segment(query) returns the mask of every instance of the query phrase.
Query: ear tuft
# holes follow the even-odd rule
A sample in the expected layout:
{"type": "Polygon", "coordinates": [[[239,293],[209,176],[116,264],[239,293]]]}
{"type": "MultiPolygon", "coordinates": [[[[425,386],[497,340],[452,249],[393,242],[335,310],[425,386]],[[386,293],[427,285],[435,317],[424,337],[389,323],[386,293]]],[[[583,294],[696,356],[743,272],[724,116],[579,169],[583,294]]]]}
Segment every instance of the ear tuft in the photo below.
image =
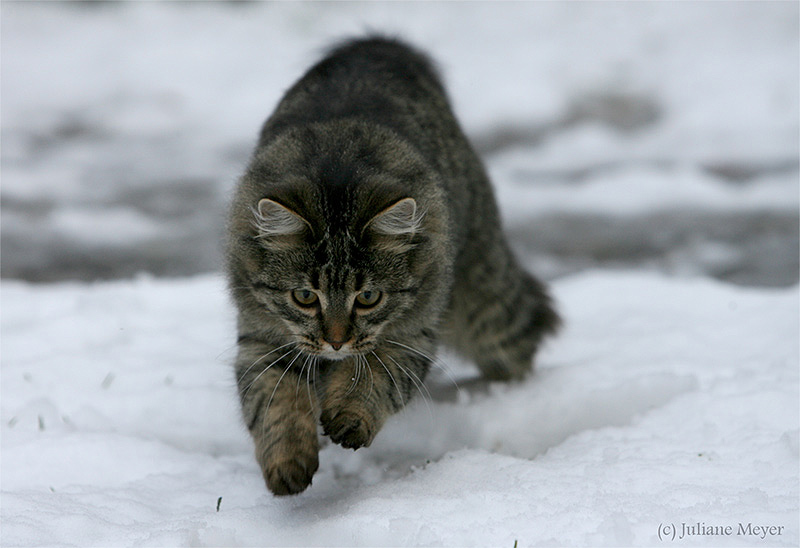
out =
{"type": "Polygon", "coordinates": [[[270,199],[265,198],[260,200],[257,206],[254,210],[255,220],[255,225],[259,233],[259,237],[286,236],[300,234],[305,230],[307,223],[304,219],[294,212],[281,204],[270,199]]]}
{"type": "Polygon", "coordinates": [[[382,211],[370,220],[367,226],[372,230],[377,233],[390,236],[412,235],[420,230],[423,215],[418,212],[416,201],[409,197],[400,200],[382,211]]]}

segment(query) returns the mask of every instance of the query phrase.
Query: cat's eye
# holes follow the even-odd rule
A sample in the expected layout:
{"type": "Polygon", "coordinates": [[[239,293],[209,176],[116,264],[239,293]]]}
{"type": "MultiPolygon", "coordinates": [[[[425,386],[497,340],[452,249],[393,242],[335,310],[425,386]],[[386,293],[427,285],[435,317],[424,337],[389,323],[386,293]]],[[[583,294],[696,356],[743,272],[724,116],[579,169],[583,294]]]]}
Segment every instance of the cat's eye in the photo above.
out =
{"type": "Polygon", "coordinates": [[[296,303],[302,306],[307,307],[313,305],[317,302],[318,298],[316,294],[312,291],[308,289],[297,289],[292,292],[292,296],[296,303]]]}
{"type": "Polygon", "coordinates": [[[357,305],[363,308],[367,308],[375,306],[380,300],[382,296],[382,292],[370,290],[366,290],[361,292],[357,294],[355,300],[357,305]]]}

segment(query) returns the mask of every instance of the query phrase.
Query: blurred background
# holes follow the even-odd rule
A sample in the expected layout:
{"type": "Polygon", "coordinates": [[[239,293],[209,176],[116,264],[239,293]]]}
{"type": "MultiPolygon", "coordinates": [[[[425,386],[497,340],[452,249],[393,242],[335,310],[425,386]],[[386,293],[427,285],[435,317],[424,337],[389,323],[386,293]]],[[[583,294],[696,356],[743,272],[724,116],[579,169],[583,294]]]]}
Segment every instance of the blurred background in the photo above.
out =
{"type": "Polygon", "coordinates": [[[372,31],[398,35],[428,51],[438,62],[458,117],[485,161],[495,185],[507,231],[522,261],[549,280],[589,268],[651,269],[679,276],[708,276],[738,284],[781,287],[798,283],[798,152],[800,143],[798,3],[794,2],[648,2],[644,3],[522,2],[406,2],[47,3],[3,1],[0,5],[2,27],[0,241],[2,277],[40,282],[125,278],[144,272],[159,276],[182,276],[221,270],[226,203],[254,145],[258,129],[284,92],[335,40],[372,31]]]}

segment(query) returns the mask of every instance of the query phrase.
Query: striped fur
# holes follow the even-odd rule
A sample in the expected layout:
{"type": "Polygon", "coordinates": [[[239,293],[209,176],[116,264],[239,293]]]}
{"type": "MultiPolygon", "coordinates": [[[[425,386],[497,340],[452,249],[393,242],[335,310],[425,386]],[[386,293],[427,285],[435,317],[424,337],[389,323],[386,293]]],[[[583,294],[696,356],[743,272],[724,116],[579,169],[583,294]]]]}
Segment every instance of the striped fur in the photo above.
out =
{"type": "Polygon", "coordinates": [[[436,347],[443,342],[475,362],[488,380],[519,379],[531,370],[533,357],[544,337],[556,331],[559,321],[543,284],[521,269],[505,242],[492,190],[482,165],[459,128],[432,64],[421,54],[395,40],[372,38],[342,44],[291,88],[263,127],[257,148],[234,194],[228,226],[227,263],[230,289],[238,310],[239,350],[235,366],[243,419],[251,434],[267,486],[275,495],[297,494],[309,486],[318,467],[318,424],[332,441],[350,449],[369,446],[389,416],[403,408],[417,393],[425,394],[424,378],[436,359],[436,347]]]}

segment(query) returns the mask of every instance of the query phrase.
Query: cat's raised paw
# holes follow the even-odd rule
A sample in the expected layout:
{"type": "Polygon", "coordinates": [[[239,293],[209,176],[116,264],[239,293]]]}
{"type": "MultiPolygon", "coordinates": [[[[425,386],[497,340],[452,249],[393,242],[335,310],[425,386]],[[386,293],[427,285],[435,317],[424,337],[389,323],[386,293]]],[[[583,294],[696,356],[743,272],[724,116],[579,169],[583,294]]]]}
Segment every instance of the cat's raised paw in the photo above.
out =
{"type": "Polygon", "coordinates": [[[264,472],[264,476],[269,490],[276,495],[280,496],[297,494],[303,491],[311,485],[313,476],[318,468],[318,458],[315,454],[312,458],[295,458],[290,460],[268,465],[264,472]]]}
{"type": "Polygon", "coordinates": [[[336,414],[329,412],[323,412],[321,419],[324,432],[333,442],[339,444],[343,447],[350,448],[355,450],[361,447],[366,447],[370,445],[375,435],[374,431],[370,426],[369,421],[354,413],[348,412],[341,412],[336,414]]]}

